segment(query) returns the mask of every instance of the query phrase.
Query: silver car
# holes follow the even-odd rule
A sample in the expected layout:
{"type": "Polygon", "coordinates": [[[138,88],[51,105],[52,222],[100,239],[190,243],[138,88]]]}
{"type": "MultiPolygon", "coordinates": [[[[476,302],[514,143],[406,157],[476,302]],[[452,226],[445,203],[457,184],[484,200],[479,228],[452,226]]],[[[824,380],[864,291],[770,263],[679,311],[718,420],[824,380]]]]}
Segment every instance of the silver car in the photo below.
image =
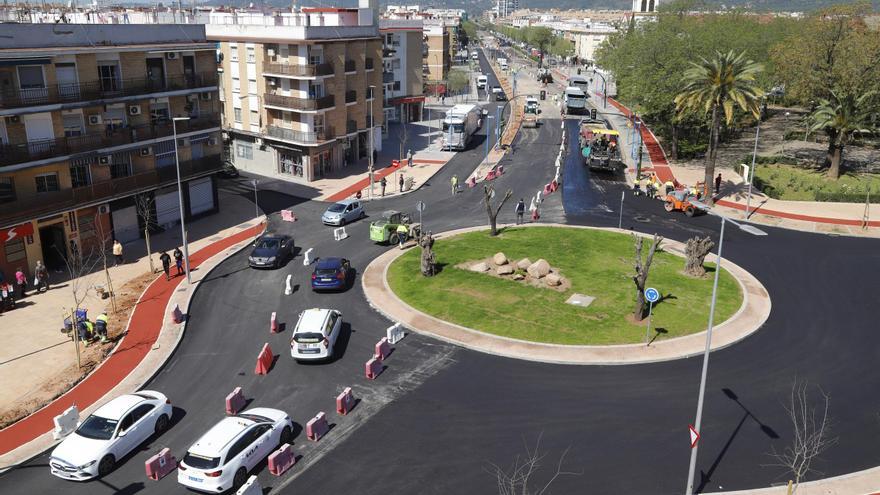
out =
{"type": "Polygon", "coordinates": [[[366,215],[360,200],[356,199],[349,199],[335,203],[328,208],[322,215],[322,222],[326,225],[343,226],[351,222],[365,217],[366,215]]]}

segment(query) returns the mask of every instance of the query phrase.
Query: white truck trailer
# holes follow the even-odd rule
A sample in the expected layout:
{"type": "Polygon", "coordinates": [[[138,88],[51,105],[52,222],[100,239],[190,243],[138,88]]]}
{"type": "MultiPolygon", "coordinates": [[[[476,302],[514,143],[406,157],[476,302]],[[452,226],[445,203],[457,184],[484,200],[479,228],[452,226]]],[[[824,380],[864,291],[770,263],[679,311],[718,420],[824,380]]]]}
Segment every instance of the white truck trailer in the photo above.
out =
{"type": "Polygon", "coordinates": [[[480,106],[472,104],[460,104],[452,107],[447,113],[442,123],[443,142],[442,146],[444,150],[463,150],[467,148],[474,135],[481,126],[483,114],[480,106]]]}

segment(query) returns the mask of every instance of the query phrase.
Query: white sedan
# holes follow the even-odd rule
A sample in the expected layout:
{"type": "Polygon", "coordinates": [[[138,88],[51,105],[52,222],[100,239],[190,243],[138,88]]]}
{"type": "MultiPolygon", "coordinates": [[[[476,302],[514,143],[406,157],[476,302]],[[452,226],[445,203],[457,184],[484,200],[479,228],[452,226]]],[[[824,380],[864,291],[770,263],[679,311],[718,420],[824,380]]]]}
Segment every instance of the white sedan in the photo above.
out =
{"type": "Polygon", "coordinates": [[[103,405],[79,424],[77,430],[64,439],[52,452],[49,462],[51,474],[65,479],[81,481],[105,475],[112,471],[118,461],[153,435],[162,433],[168,428],[172,414],[172,405],[164,394],[154,391],[144,390],[139,392],[120,396],[103,405]]]}

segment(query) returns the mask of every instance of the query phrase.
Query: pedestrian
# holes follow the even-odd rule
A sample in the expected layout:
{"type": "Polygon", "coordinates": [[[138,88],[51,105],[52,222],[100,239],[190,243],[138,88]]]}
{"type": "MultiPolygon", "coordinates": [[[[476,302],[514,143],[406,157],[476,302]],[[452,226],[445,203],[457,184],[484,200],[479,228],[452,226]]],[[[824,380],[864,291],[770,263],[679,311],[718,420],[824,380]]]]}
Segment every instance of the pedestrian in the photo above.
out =
{"type": "Polygon", "coordinates": [[[671,180],[667,180],[664,184],[665,189],[665,193],[667,196],[673,192],[675,188],[674,184],[671,180]]]}
{"type": "Polygon", "coordinates": [[[715,193],[717,196],[720,192],[721,185],[722,181],[722,174],[720,173],[716,176],[715,181],[715,193]]]}
{"type": "Polygon", "coordinates": [[[523,219],[525,210],[524,200],[521,198],[517,204],[515,208],[516,216],[516,224],[518,225],[523,223],[523,219]]]}
{"type": "Polygon", "coordinates": [[[452,191],[452,195],[454,195],[457,193],[458,183],[458,179],[457,175],[453,175],[451,181],[452,191]]]}
{"type": "Polygon", "coordinates": [[[35,273],[36,287],[38,292],[42,290],[49,291],[49,275],[47,270],[45,266],[40,259],[36,263],[34,271],[35,273]]]}
{"type": "Polygon", "coordinates": [[[94,326],[92,322],[87,319],[79,322],[79,339],[85,342],[87,348],[90,344],[94,335],[94,326]]]}
{"type": "Polygon", "coordinates": [[[411,149],[408,150],[407,159],[408,167],[413,167],[413,153],[411,149]]]}
{"type": "Polygon", "coordinates": [[[107,333],[107,327],[108,317],[105,310],[96,318],[95,322],[94,327],[97,337],[100,337],[100,341],[103,343],[108,340],[107,333]]]}
{"type": "Polygon", "coordinates": [[[184,274],[183,263],[183,254],[180,249],[176,247],[173,253],[173,258],[174,256],[177,271],[176,275],[180,275],[184,274]]]}
{"type": "Polygon", "coordinates": [[[381,197],[384,197],[387,184],[387,181],[385,177],[382,177],[380,181],[381,193],[381,197]]]}
{"type": "Polygon", "coordinates": [[[408,236],[408,230],[405,224],[399,224],[396,230],[397,235],[400,249],[403,249],[408,236]]]}
{"type": "Polygon", "coordinates": [[[403,174],[400,174],[399,179],[399,190],[401,194],[403,192],[404,184],[404,178],[403,174]]]}
{"type": "Polygon", "coordinates": [[[19,298],[22,299],[26,296],[26,289],[27,277],[23,271],[22,267],[18,267],[15,275],[16,279],[16,283],[18,287],[19,293],[19,298]]]}
{"type": "Polygon", "coordinates": [[[166,278],[166,280],[170,280],[170,264],[171,258],[165,250],[160,256],[160,261],[161,261],[166,278]]]}
{"type": "Polygon", "coordinates": [[[539,218],[538,207],[536,202],[535,199],[532,199],[529,209],[529,210],[531,214],[531,218],[532,222],[536,222],[539,218]]]}
{"type": "Polygon", "coordinates": [[[123,247],[121,243],[120,243],[118,239],[114,239],[112,250],[113,254],[115,258],[116,266],[123,264],[123,247]]]}

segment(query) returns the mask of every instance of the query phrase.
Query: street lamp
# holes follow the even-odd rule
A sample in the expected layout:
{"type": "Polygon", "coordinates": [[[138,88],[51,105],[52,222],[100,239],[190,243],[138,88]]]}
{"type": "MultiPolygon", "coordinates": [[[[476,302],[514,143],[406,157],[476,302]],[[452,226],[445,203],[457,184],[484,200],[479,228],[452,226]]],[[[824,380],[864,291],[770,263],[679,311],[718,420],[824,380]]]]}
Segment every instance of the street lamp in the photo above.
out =
{"type": "Polygon", "coordinates": [[[375,86],[373,85],[368,85],[370,100],[370,128],[369,137],[370,141],[368,161],[369,165],[369,183],[370,181],[369,199],[372,200],[373,196],[374,182],[373,178],[374,162],[373,158],[374,144],[374,121],[373,106],[375,86]]]}
{"type": "MultiPolygon", "coordinates": [[[[701,425],[703,407],[712,334],[719,276],[721,270],[723,242],[726,222],[730,222],[743,231],[756,236],[765,236],[767,233],[749,224],[742,224],[712,211],[706,204],[692,200],[693,205],[699,209],[711,215],[720,217],[722,222],[720,233],[710,309],[706,338],[697,408],[694,429],[699,433],[701,425]]],[[[696,443],[691,450],[686,495],[692,495],[694,491],[694,479],[698,449],[696,443]]]]}
{"type": "Polygon", "coordinates": [[[594,76],[598,76],[602,79],[603,85],[603,108],[607,108],[607,82],[605,76],[600,73],[594,68],[593,71],[594,76]]]}
{"type": "Polygon", "coordinates": [[[180,217],[182,241],[183,245],[184,263],[187,282],[191,285],[191,280],[188,250],[188,240],[186,235],[184,211],[183,206],[182,186],[180,170],[176,126],[176,121],[189,121],[190,117],[172,117],[173,138],[175,155],[175,161],[177,176],[178,194],[180,217]]]}
{"type": "Polygon", "coordinates": [[[761,122],[759,118],[757,125],[751,167],[747,174],[748,187],[747,202],[745,212],[744,219],[748,219],[750,215],[750,203],[752,191],[752,184],[755,171],[756,161],[756,156],[759,139],[761,122]]]}

